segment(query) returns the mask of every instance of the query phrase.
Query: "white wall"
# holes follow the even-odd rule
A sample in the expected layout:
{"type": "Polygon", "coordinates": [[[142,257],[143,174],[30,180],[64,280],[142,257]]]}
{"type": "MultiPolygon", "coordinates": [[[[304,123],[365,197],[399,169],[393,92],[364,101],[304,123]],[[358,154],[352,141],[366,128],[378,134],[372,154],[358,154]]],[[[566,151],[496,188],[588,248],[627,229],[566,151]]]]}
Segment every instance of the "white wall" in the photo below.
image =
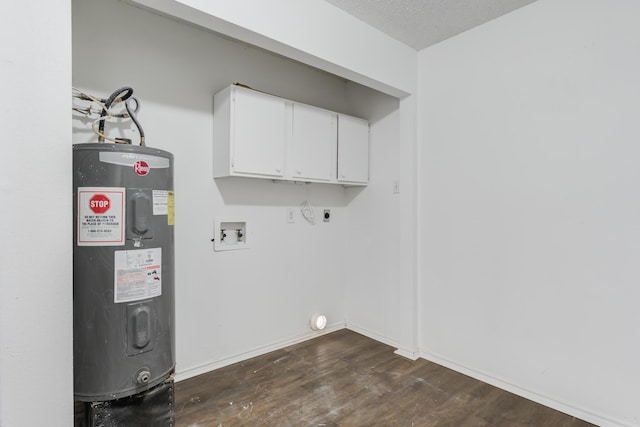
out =
{"type": "Polygon", "coordinates": [[[227,0],[131,0],[137,3],[197,25],[293,59],[397,97],[403,97],[414,92],[416,83],[415,74],[416,51],[323,0],[236,0],[232,2],[227,0]]]}
{"type": "Polygon", "coordinates": [[[640,299],[640,226],[640,200],[637,195],[640,151],[640,51],[639,2],[632,0],[543,0],[421,52],[419,66],[421,281],[421,347],[423,355],[602,425],[640,425],[640,408],[638,404],[640,299]]]}
{"type": "Polygon", "coordinates": [[[354,98],[361,100],[360,113],[371,118],[370,157],[370,182],[365,192],[360,188],[352,188],[347,191],[349,206],[347,211],[346,250],[346,279],[347,327],[397,347],[404,347],[404,343],[400,341],[402,325],[397,318],[400,312],[402,303],[398,292],[400,269],[399,251],[401,242],[399,194],[393,194],[393,182],[399,180],[399,154],[400,145],[397,137],[399,133],[399,101],[389,96],[380,103],[360,86],[350,85],[349,90],[354,98]]]}
{"type": "MultiPolygon", "coordinates": [[[[416,96],[417,52],[323,0],[242,0],[234,2],[219,0],[134,0],[135,2],[171,16],[252,44],[324,70],[346,79],[400,99],[395,117],[387,119],[381,114],[389,100],[364,95],[362,105],[367,114],[380,115],[381,123],[372,122],[372,129],[380,134],[372,137],[376,148],[386,154],[372,152],[372,181],[363,197],[352,203],[358,191],[347,191],[348,215],[345,267],[346,275],[346,302],[349,327],[397,347],[398,353],[411,358],[417,357],[417,218],[416,96]],[[381,236],[387,226],[394,227],[393,236],[374,242],[370,236],[381,236]],[[401,193],[389,198],[394,180],[400,183],[401,193]],[[386,314],[380,316],[381,306],[386,314]]],[[[357,90],[352,90],[353,96],[361,98],[357,90]]]]}
{"type": "MultiPolygon", "coordinates": [[[[348,95],[346,81],[318,70],[121,2],[111,1],[73,1],[73,85],[104,97],[118,86],[131,85],[142,102],[139,118],[145,129],[148,145],[170,151],[175,155],[176,227],[176,277],[177,369],[180,379],[315,335],[308,329],[308,319],[316,312],[326,313],[331,328],[343,327],[346,321],[345,280],[348,191],[341,186],[316,184],[304,185],[245,179],[212,179],[213,94],[232,82],[239,81],[261,90],[306,103],[367,118],[375,113],[362,107],[367,103],[387,102],[383,108],[398,108],[387,96],[360,86],[361,97],[348,95]],[[213,224],[215,217],[247,219],[250,250],[214,253],[211,243],[213,224]],[[295,225],[286,223],[286,207],[297,207],[307,198],[316,207],[318,217],[323,207],[332,210],[331,222],[309,225],[298,212],[295,225]],[[94,16],[99,16],[102,22],[118,22],[120,30],[112,32],[109,43],[96,45],[92,36],[96,33],[94,16]]],[[[95,141],[86,123],[78,118],[74,122],[74,142],[95,141]]],[[[379,142],[380,150],[393,150],[393,138],[388,136],[379,142]]],[[[396,211],[384,213],[392,223],[396,211]]]]}
{"type": "Polygon", "coordinates": [[[72,245],[71,173],[71,131],[69,87],[71,80],[71,19],[70,2],[40,2],[36,8],[32,2],[4,2],[0,16],[0,84],[4,98],[0,114],[3,163],[0,169],[0,199],[3,207],[0,234],[2,241],[0,260],[0,426],[8,427],[51,426],[69,426],[73,424],[72,344],[72,245]]]}

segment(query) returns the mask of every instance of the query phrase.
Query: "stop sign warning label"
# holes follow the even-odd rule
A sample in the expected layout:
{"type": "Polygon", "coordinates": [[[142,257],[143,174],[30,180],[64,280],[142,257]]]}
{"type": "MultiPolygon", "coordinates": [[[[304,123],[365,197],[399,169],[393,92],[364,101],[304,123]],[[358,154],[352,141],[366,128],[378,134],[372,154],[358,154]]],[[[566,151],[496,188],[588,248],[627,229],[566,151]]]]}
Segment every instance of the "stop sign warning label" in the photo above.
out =
{"type": "Polygon", "coordinates": [[[125,188],[115,187],[79,187],[77,195],[77,246],[117,246],[125,244],[125,214],[125,188]]]}
{"type": "Polygon", "coordinates": [[[104,194],[94,194],[89,201],[89,207],[94,213],[99,214],[103,214],[109,209],[110,205],[110,199],[104,194]]]}

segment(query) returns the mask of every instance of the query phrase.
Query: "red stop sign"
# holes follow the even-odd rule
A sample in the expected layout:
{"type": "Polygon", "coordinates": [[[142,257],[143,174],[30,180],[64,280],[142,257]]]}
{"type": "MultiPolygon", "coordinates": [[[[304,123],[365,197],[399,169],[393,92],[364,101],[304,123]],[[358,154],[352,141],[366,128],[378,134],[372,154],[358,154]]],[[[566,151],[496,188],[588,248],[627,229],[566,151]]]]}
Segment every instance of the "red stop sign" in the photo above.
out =
{"type": "Polygon", "coordinates": [[[98,214],[102,214],[109,210],[110,206],[110,199],[106,195],[102,194],[95,194],[90,198],[89,203],[89,207],[94,213],[98,214]]]}

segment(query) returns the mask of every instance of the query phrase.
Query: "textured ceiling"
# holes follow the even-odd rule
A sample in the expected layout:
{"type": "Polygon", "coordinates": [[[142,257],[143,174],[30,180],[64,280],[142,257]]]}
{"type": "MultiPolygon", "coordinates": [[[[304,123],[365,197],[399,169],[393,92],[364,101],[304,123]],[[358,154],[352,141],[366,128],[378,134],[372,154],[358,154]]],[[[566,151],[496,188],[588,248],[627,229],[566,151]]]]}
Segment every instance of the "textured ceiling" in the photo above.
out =
{"type": "Polygon", "coordinates": [[[396,39],[417,50],[427,47],[524,6],[537,0],[326,0],[339,8],[396,39]]]}

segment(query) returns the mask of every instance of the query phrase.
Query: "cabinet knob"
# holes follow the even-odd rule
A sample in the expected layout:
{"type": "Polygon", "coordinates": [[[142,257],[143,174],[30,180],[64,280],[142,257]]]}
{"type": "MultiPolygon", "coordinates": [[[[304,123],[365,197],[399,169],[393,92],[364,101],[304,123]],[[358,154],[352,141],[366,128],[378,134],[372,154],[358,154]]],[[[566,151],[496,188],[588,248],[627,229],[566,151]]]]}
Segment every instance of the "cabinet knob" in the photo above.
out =
{"type": "Polygon", "coordinates": [[[296,170],[297,174],[300,174],[298,175],[302,174],[302,170],[296,170]]]}
{"type": "Polygon", "coordinates": [[[280,168],[276,168],[275,170],[278,174],[279,172],[280,174],[281,170],[280,168]]]}

